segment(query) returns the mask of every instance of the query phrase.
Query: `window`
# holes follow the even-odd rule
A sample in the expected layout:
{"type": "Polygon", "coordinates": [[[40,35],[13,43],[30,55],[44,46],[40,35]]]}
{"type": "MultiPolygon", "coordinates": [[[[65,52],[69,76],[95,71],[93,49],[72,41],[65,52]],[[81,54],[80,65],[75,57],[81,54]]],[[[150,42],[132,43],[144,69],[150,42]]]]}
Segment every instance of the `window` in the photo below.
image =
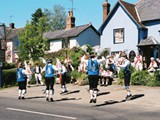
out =
{"type": "Polygon", "coordinates": [[[69,48],[70,43],[68,38],[64,39],[62,41],[62,48],[69,48]]]}
{"type": "Polygon", "coordinates": [[[115,44],[124,43],[124,28],[120,28],[118,29],[114,29],[114,33],[113,31],[114,35],[114,42],[115,44]]]}

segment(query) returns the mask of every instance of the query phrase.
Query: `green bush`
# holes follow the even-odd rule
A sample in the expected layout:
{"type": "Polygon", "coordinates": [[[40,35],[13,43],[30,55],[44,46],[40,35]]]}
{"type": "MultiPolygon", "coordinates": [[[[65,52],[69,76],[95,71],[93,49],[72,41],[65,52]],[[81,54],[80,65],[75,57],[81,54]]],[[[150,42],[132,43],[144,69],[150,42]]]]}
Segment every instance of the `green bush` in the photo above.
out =
{"type": "Polygon", "coordinates": [[[80,77],[81,75],[81,73],[75,70],[76,71],[71,71],[70,75],[71,75],[72,78],[76,79],[80,77]]]}
{"type": "Polygon", "coordinates": [[[12,86],[16,85],[16,81],[17,83],[16,78],[16,70],[18,69],[15,68],[13,69],[3,70],[2,74],[3,84],[4,82],[4,87],[11,86],[12,86]]]}
{"type": "Polygon", "coordinates": [[[154,86],[152,87],[156,86],[160,86],[160,75],[159,71],[154,72],[153,75],[152,73],[148,79],[147,77],[147,82],[148,80],[147,85],[148,86],[154,86]]]}
{"type": "Polygon", "coordinates": [[[118,75],[118,83],[119,85],[123,85],[124,78],[124,74],[122,69],[121,69],[118,75]]]}
{"type": "Polygon", "coordinates": [[[160,73],[157,71],[153,73],[151,73],[149,74],[147,70],[145,71],[136,71],[132,73],[131,78],[131,83],[132,85],[136,85],[151,86],[160,86],[160,73]]]}
{"type": "Polygon", "coordinates": [[[146,79],[150,78],[150,76],[147,71],[135,71],[131,76],[131,84],[134,85],[147,85],[148,80],[146,79]]]}
{"type": "Polygon", "coordinates": [[[70,74],[72,79],[76,79],[78,85],[88,85],[89,81],[88,83],[88,75],[85,73],[80,72],[76,71],[72,71],[70,74]]]}
{"type": "Polygon", "coordinates": [[[9,63],[5,62],[4,64],[3,62],[3,69],[9,69],[16,68],[15,64],[11,63],[9,63]]]}

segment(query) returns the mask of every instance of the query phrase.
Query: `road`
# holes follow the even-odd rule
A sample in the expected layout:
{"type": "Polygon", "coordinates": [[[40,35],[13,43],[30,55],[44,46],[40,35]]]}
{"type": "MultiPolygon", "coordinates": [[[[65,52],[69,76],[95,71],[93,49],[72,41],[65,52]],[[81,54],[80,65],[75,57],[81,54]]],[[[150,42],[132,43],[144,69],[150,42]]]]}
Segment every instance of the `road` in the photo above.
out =
{"type": "Polygon", "coordinates": [[[146,95],[151,92],[160,91],[160,88],[151,88],[147,90],[143,91],[145,88],[134,87],[133,93],[137,91],[142,94],[134,94],[133,100],[125,101],[120,95],[122,96],[123,91],[120,86],[114,86],[106,88],[100,88],[97,104],[89,104],[88,94],[86,88],[88,87],[81,87],[69,86],[74,91],[67,95],[63,95],[55,94],[55,102],[46,102],[44,94],[40,94],[36,96],[34,95],[37,91],[42,89],[44,87],[40,86],[41,87],[30,88],[29,92],[30,92],[30,96],[28,95],[25,100],[17,100],[16,88],[11,88],[13,92],[9,93],[11,89],[0,90],[0,120],[159,120],[160,116],[160,104],[155,103],[154,100],[148,100],[150,95],[146,95]],[[113,90],[120,90],[118,92],[113,90]],[[107,92],[109,90],[113,91],[107,92]],[[31,93],[30,91],[34,91],[31,93]],[[113,95],[118,94],[115,96],[113,95]]]}

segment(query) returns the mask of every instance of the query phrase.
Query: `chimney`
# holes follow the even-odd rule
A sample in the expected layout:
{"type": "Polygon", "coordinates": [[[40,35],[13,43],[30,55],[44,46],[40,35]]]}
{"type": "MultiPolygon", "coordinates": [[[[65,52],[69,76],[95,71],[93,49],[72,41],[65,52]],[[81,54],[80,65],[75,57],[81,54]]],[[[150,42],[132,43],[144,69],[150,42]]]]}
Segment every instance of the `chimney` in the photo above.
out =
{"type": "Polygon", "coordinates": [[[102,6],[103,8],[103,23],[107,17],[108,13],[109,15],[110,9],[110,3],[109,5],[108,0],[105,0],[105,1],[102,6]]]}
{"type": "Polygon", "coordinates": [[[9,24],[10,28],[14,29],[15,27],[14,28],[14,23],[11,23],[9,24]]]}
{"type": "Polygon", "coordinates": [[[69,29],[75,27],[75,17],[73,15],[73,11],[69,11],[68,14],[68,16],[66,20],[66,29],[69,29]]]}

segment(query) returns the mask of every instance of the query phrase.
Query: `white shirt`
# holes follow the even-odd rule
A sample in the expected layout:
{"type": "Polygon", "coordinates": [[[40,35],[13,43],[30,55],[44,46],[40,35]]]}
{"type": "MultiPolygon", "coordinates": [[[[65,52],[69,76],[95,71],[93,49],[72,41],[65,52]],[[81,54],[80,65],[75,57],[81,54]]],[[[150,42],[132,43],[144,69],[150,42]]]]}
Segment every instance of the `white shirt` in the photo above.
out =
{"type": "Polygon", "coordinates": [[[128,66],[126,65],[130,65],[130,61],[126,59],[121,63],[123,64],[118,66],[122,68],[124,68],[128,66]]]}

